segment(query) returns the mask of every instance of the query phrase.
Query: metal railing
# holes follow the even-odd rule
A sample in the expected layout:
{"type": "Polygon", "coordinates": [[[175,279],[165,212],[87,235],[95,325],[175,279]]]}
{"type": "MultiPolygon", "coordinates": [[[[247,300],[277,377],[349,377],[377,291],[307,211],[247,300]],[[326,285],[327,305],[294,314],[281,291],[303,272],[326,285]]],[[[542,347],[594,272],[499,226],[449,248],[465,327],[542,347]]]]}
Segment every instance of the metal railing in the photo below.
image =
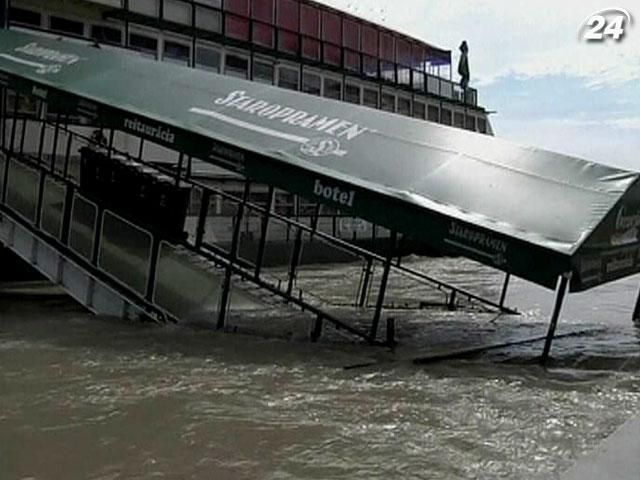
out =
{"type": "MultiPolygon", "coordinates": [[[[96,145],[94,139],[76,131],[64,122],[65,116],[58,114],[54,122],[44,115],[45,105],[40,101],[37,118],[19,113],[19,95],[14,103],[13,112],[7,112],[7,89],[2,89],[1,148],[6,157],[2,179],[2,205],[7,208],[7,196],[11,179],[9,173],[13,161],[20,162],[38,172],[38,193],[34,200],[37,214],[28,223],[33,230],[40,230],[46,182],[51,179],[64,184],[64,204],[60,235],[56,238],[48,237],[48,241],[102,278],[110,277],[101,267],[98,254],[103,237],[102,225],[108,210],[101,205],[101,199],[93,197],[91,192],[82,192],[74,166],[71,162],[72,149],[80,145],[92,145],[96,148],[104,148],[108,155],[119,154],[173,177],[177,185],[186,184],[201,192],[196,225],[185,239],[170,242],[212,262],[224,272],[217,322],[219,328],[224,327],[229,305],[229,297],[233,279],[249,281],[274,296],[316,317],[312,336],[318,337],[324,321],[372,343],[377,343],[377,330],[385,303],[385,293],[389,277],[392,272],[419,282],[444,295],[443,307],[455,308],[464,298],[469,304],[509,313],[516,312],[504,306],[504,298],[497,302],[439,280],[429,275],[394,262],[394,247],[384,257],[318,230],[318,219],[321,212],[320,204],[309,225],[274,212],[275,188],[269,187],[266,205],[249,202],[251,179],[245,179],[245,187],[241,198],[191,177],[189,165],[191,160],[180,153],[174,168],[151,163],[143,158],[145,140],[141,139],[136,155],[114,148],[116,130],[108,130],[108,146],[96,145]],[[318,241],[349,253],[363,265],[352,306],[358,308],[373,307],[373,321],[369,331],[362,331],[331,313],[331,307],[321,302],[307,301],[314,296],[303,291],[298,284],[304,241],[318,241]],[[278,278],[266,270],[264,262],[270,222],[280,222],[292,231],[289,267],[284,277],[278,278]],[[74,199],[79,193],[96,204],[96,220],[92,235],[90,254],[83,256],[70,243],[74,199]],[[222,246],[206,239],[211,199],[217,195],[236,206],[231,244],[222,246]],[[240,256],[242,220],[249,214],[259,219],[261,226],[257,253],[250,259],[240,256]],[[25,137],[28,129],[39,129],[36,148],[27,151],[25,137]],[[374,303],[370,305],[374,273],[380,267],[382,272],[374,303]],[[45,141],[47,132],[53,134],[47,146],[45,141]],[[51,153],[44,152],[50,146],[51,153]]],[[[167,241],[160,232],[151,231],[146,288],[137,291],[121,279],[113,278],[119,289],[158,318],[178,319],[177,314],[159,306],[155,295],[161,244],[167,241]]],[[[391,246],[397,245],[398,236],[392,231],[391,246]]]]}

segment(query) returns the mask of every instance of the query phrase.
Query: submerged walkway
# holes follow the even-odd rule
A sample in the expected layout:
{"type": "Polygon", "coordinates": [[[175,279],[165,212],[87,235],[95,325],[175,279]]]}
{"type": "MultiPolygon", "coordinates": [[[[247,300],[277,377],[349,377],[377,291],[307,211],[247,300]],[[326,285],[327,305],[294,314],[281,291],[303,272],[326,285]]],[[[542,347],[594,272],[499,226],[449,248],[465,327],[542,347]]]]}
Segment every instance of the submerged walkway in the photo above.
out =
{"type": "Polygon", "coordinates": [[[640,473],[640,417],[628,421],[593,452],[578,461],[566,474],[561,477],[562,480],[638,480],[640,473]]]}

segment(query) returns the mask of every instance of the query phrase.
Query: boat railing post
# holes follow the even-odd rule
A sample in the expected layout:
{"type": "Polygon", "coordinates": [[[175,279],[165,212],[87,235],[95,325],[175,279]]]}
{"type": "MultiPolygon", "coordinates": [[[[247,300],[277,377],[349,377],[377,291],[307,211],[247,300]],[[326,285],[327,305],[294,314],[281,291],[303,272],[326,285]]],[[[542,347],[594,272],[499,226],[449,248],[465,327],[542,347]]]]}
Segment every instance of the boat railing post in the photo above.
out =
{"type": "Polygon", "coordinates": [[[363,309],[366,303],[369,291],[369,286],[372,274],[373,260],[371,257],[369,257],[364,268],[364,274],[363,279],[361,285],[361,289],[358,302],[358,307],[363,309]]]}
{"type": "Polygon", "coordinates": [[[275,202],[275,188],[272,186],[268,186],[268,198],[266,208],[266,212],[263,217],[261,226],[260,241],[257,255],[254,275],[257,280],[260,276],[263,264],[269,225],[275,202]]]}
{"type": "Polygon", "coordinates": [[[7,29],[9,24],[8,0],[0,0],[0,29],[7,29]]]}
{"type": "Polygon", "coordinates": [[[303,239],[303,233],[302,229],[298,227],[297,230],[292,254],[291,259],[288,282],[286,295],[289,300],[292,296],[294,287],[297,277],[297,272],[298,268],[301,258],[303,239]]]}
{"type": "Polygon", "coordinates": [[[208,215],[210,205],[211,197],[211,191],[205,189],[202,193],[200,209],[198,219],[198,223],[196,231],[195,245],[199,250],[202,246],[204,240],[204,236],[206,232],[206,222],[208,215]]]}
{"type": "Polygon", "coordinates": [[[505,278],[500,298],[499,305],[500,309],[503,310],[506,299],[507,294],[511,277],[511,273],[507,273],[505,277],[505,278]]]}
{"type": "Polygon", "coordinates": [[[155,295],[157,274],[161,251],[161,239],[156,235],[152,235],[152,241],[149,266],[147,282],[145,293],[145,299],[151,303],[154,303],[154,299],[155,295]]]}
{"type": "Polygon", "coordinates": [[[248,179],[245,182],[244,191],[242,201],[238,206],[234,227],[231,246],[223,284],[218,317],[216,329],[221,330],[225,327],[226,317],[228,309],[231,285],[231,278],[235,262],[238,256],[241,226],[245,208],[249,198],[250,192],[250,183],[248,179]]]}
{"type": "Polygon", "coordinates": [[[3,151],[5,148],[6,123],[7,117],[7,89],[3,86],[0,85],[0,147],[3,151]]]}
{"type": "Polygon", "coordinates": [[[57,112],[56,117],[54,129],[54,135],[52,147],[52,151],[50,161],[50,171],[55,174],[56,162],[56,156],[59,137],[61,116],[60,112],[57,112]]]}
{"type": "Polygon", "coordinates": [[[561,276],[558,288],[557,287],[556,298],[551,320],[549,327],[541,360],[542,365],[546,364],[548,360],[557,325],[568,288],[571,277],[571,273],[566,273],[561,276]]]}
{"type": "Polygon", "coordinates": [[[638,294],[635,307],[633,314],[633,319],[632,317],[633,322],[639,325],[640,325],[640,291],[638,294]]]}
{"type": "Polygon", "coordinates": [[[15,97],[15,102],[14,106],[12,127],[11,131],[11,135],[8,154],[5,159],[6,163],[5,168],[3,183],[4,186],[2,194],[2,203],[6,203],[7,199],[8,190],[9,172],[10,162],[12,157],[14,153],[15,133],[18,115],[18,105],[20,97],[16,90],[15,97]]]}
{"type": "Polygon", "coordinates": [[[392,264],[395,251],[394,252],[397,241],[397,234],[394,230],[391,234],[389,249],[385,262],[375,310],[370,332],[369,339],[370,343],[375,343],[377,336],[378,328],[381,317],[384,304],[385,296],[392,264]]]}

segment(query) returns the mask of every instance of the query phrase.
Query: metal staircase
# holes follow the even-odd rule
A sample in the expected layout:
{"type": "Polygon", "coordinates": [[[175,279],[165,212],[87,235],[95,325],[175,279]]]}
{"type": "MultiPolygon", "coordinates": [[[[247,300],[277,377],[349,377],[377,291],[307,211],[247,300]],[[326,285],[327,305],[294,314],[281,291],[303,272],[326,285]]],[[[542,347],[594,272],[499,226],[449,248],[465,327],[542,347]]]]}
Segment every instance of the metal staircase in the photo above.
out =
{"type": "MultiPolygon", "coordinates": [[[[392,252],[383,256],[345,242],[320,229],[318,223],[322,209],[320,204],[308,224],[277,214],[274,208],[275,189],[268,186],[268,200],[263,204],[250,203],[251,181],[246,178],[243,196],[237,197],[192,178],[189,158],[177,151],[174,165],[160,166],[145,159],[143,138],[134,148],[119,150],[115,145],[119,143],[132,144],[132,136],[122,141],[124,133],[107,129],[106,146],[88,134],[93,127],[71,123],[69,116],[47,114],[43,100],[35,114],[20,111],[20,95],[14,94],[13,109],[9,107],[6,87],[3,92],[0,155],[0,242],[30,263],[50,280],[61,285],[78,302],[96,314],[149,319],[160,322],[197,321],[224,329],[230,309],[284,308],[301,310],[313,319],[311,339],[318,339],[326,322],[371,344],[377,343],[378,326],[385,308],[385,293],[390,276],[399,275],[419,282],[438,296],[438,300],[424,301],[424,305],[453,309],[461,307],[491,309],[515,313],[504,306],[504,298],[495,302],[401,265],[392,252]],[[182,238],[168,238],[162,230],[149,227],[145,221],[136,222],[127,212],[115,210],[109,200],[81,186],[77,150],[86,146],[103,150],[109,158],[119,155],[173,179],[177,188],[189,187],[192,193],[189,211],[197,213],[197,219],[182,238]],[[357,285],[347,306],[359,312],[371,311],[372,326],[365,331],[337,316],[331,302],[301,287],[299,277],[305,268],[304,249],[311,242],[318,242],[347,253],[359,264],[357,285]],[[289,266],[284,270],[266,269],[264,261],[271,227],[275,221],[291,231],[289,266]],[[222,244],[212,241],[206,230],[215,218],[210,204],[216,196],[235,208],[231,243],[222,244]],[[248,259],[240,255],[242,222],[246,217],[261,223],[258,251],[248,259]]],[[[121,195],[116,187],[111,195],[121,195]]],[[[392,245],[399,240],[392,234],[392,245]]]]}

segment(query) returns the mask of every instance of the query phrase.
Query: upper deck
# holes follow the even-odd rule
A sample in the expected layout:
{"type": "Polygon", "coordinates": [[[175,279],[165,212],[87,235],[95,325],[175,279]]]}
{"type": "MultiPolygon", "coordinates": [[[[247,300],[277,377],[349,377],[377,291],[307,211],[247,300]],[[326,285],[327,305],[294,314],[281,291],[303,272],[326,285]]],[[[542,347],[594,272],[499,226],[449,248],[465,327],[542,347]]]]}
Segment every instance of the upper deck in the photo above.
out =
{"type": "Polygon", "coordinates": [[[65,35],[97,40],[105,47],[124,47],[145,56],[300,91],[484,133],[492,133],[485,110],[478,105],[478,92],[470,87],[465,93],[452,79],[451,52],[317,3],[304,0],[144,0],[133,2],[106,0],[56,2],[37,0],[16,0],[11,3],[10,25],[40,29],[65,35]]]}

